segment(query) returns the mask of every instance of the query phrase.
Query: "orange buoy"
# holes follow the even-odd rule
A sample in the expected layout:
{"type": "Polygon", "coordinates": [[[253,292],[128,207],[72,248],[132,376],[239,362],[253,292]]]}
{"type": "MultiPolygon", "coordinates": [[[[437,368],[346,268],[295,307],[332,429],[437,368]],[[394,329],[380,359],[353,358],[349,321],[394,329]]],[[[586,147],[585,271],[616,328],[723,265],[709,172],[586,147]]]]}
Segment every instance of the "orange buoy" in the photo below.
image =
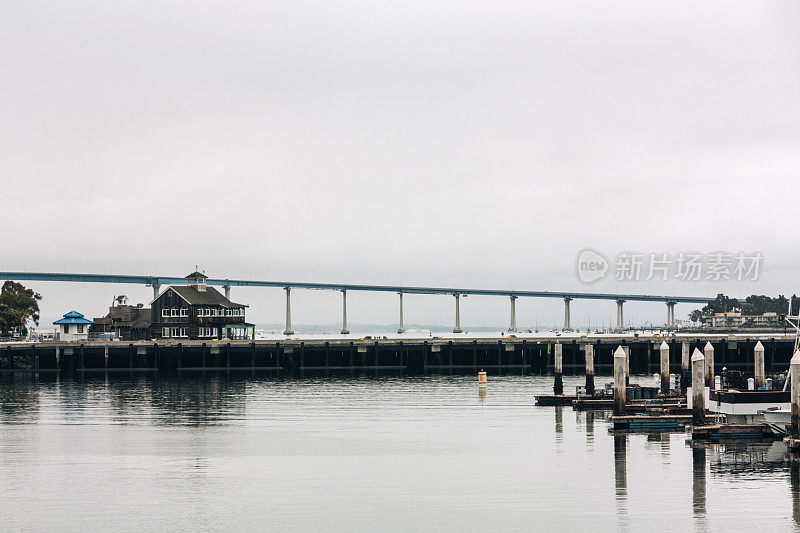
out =
{"type": "Polygon", "coordinates": [[[478,372],[478,384],[481,385],[487,385],[487,375],[485,371],[482,370],[478,372]]]}

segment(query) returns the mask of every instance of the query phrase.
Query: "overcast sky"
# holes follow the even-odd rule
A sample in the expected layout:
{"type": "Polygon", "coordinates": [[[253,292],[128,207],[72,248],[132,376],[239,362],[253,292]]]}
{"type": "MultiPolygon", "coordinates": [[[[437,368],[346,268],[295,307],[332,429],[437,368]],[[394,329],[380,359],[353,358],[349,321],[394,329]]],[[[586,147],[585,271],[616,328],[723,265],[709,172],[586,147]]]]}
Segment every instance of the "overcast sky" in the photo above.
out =
{"type": "MultiPolygon", "coordinates": [[[[198,265],[213,277],[393,283],[698,295],[800,292],[797,286],[800,152],[800,3],[783,2],[379,1],[322,2],[4,2],[0,8],[0,152],[3,185],[1,269],[183,275],[198,265]],[[588,246],[613,259],[619,252],[761,252],[764,258],[757,281],[614,281],[613,276],[587,287],[575,275],[576,254],[588,246]]],[[[42,315],[50,320],[73,308],[97,317],[121,291],[146,304],[153,294],[145,287],[27,283],[43,293],[42,315]]],[[[293,303],[295,323],[335,323],[339,318],[339,294],[297,291],[293,303]]],[[[350,321],[390,323],[397,319],[396,295],[350,294],[350,321]]],[[[281,290],[235,290],[233,298],[251,305],[248,320],[278,322],[284,317],[281,290]]],[[[452,297],[407,297],[405,321],[439,324],[452,322],[452,297]]],[[[507,324],[508,300],[471,298],[461,306],[464,324],[507,324]]],[[[562,302],[531,300],[518,303],[519,324],[525,327],[562,320],[562,302]]],[[[612,321],[614,304],[573,302],[573,321],[612,321]]],[[[626,315],[635,320],[665,320],[664,304],[627,304],[626,315]]],[[[679,319],[693,306],[678,306],[679,319]]]]}

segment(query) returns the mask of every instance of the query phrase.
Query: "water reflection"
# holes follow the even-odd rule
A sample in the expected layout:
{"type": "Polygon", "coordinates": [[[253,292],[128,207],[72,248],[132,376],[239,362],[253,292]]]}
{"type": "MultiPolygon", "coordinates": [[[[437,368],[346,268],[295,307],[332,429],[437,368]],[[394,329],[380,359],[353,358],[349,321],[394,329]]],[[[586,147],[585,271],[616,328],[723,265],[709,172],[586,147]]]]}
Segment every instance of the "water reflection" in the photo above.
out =
{"type": "Polygon", "coordinates": [[[700,444],[695,444],[691,446],[692,452],[692,462],[693,466],[692,477],[692,496],[693,514],[697,525],[705,528],[706,524],[706,478],[707,464],[706,449],[704,445],[700,444]]]}
{"type": "Polygon", "coordinates": [[[614,465],[615,487],[615,498],[619,528],[627,529],[627,498],[628,494],[627,489],[627,444],[628,436],[624,434],[613,434],[614,446],[614,465]]]}
{"type": "Polygon", "coordinates": [[[792,506],[792,512],[793,520],[796,526],[800,526],[800,457],[790,453],[788,458],[791,490],[792,506]]]}
{"type": "Polygon", "coordinates": [[[590,450],[594,449],[595,430],[594,425],[595,411],[585,411],[585,426],[586,440],[587,448],[590,450]]]}
{"type": "Polygon", "coordinates": [[[0,421],[25,422],[35,421],[38,417],[40,408],[40,390],[36,387],[37,379],[34,374],[18,374],[2,373],[0,377],[0,421]]]}
{"type": "Polygon", "coordinates": [[[560,452],[563,448],[563,406],[557,406],[554,408],[555,424],[555,440],[557,445],[557,450],[560,452]]]}

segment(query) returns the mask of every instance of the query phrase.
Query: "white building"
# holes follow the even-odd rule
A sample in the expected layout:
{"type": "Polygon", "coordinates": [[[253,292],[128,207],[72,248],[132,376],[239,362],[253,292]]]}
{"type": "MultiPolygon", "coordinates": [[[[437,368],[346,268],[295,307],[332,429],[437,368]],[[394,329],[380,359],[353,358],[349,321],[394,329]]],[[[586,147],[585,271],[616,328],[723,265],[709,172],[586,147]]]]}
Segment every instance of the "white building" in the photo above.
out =
{"type": "Polygon", "coordinates": [[[57,336],[57,340],[64,341],[70,341],[87,340],[89,335],[89,327],[94,323],[90,320],[84,318],[84,315],[73,310],[64,315],[62,319],[54,322],[54,325],[58,326],[57,336]]]}

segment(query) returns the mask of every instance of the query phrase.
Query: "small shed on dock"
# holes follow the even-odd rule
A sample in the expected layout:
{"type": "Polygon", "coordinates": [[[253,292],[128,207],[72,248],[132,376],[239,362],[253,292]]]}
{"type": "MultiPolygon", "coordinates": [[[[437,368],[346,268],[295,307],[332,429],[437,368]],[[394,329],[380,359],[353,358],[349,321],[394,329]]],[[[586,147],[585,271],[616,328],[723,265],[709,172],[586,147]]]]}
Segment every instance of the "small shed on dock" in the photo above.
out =
{"type": "Polygon", "coordinates": [[[63,318],[56,321],[52,324],[58,326],[57,339],[63,341],[68,341],[87,340],[89,336],[89,328],[94,322],[85,318],[83,314],[73,310],[63,315],[63,318]]]}

